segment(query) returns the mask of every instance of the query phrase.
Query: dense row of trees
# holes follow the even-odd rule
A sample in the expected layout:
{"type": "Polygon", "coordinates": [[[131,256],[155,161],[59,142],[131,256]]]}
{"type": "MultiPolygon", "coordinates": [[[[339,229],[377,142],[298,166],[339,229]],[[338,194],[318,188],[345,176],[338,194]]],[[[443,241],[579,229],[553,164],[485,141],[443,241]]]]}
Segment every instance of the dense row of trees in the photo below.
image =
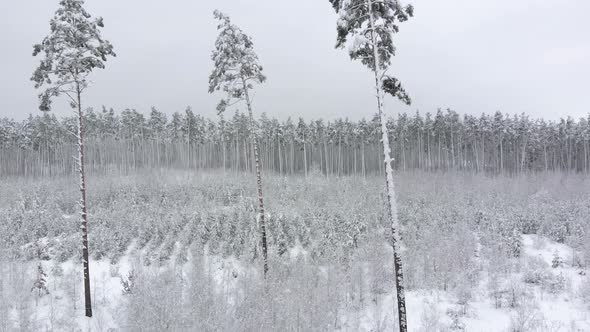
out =
{"type": "MultiPolygon", "coordinates": [[[[552,171],[558,170],[588,172],[590,164],[590,120],[582,118],[577,121],[570,117],[557,121],[534,120],[525,115],[511,116],[498,112],[492,115],[462,116],[451,110],[439,110],[433,114],[402,114],[387,121],[394,160],[394,167],[400,170],[464,170],[497,173],[501,172],[552,171]]],[[[104,108],[100,111],[89,110],[85,113],[86,155],[89,172],[116,171],[126,172],[143,167],[220,168],[249,171],[254,169],[250,135],[250,121],[247,114],[236,112],[231,118],[207,119],[188,108],[182,113],[176,112],[170,117],[154,108],[148,115],[129,109],[119,112],[104,108]]],[[[262,168],[284,174],[305,174],[315,167],[327,175],[370,174],[383,172],[380,125],[377,116],[369,120],[351,121],[346,119],[305,121],[301,119],[282,121],[263,115],[254,122],[259,134],[262,168]]],[[[76,154],[77,119],[73,117],[58,118],[51,114],[41,114],[19,122],[9,119],[0,119],[0,175],[53,175],[77,172],[71,156],[76,154]]]]}

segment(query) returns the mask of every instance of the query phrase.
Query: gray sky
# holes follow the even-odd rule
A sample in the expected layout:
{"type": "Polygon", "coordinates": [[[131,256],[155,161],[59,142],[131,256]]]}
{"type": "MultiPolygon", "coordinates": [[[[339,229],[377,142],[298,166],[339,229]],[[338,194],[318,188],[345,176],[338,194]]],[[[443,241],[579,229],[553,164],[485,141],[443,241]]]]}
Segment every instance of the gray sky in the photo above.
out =
{"type": "MultiPolygon", "coordinates": [[[[114,44],[118,57],[107,62],[107,68],[92,75],[93,84],[82,103],[99,109],[103,105],[117,109],[134,108],[147,113],[152,105],[169,114],[191,105],[196,112],[213,117],[218,97],[207,94],[208,76],[212,66],[210,55],[216,34],[212,11],[217,8],[225,12],[252,37],[269,80],[255,92],[255,111],[282,118],[303,116],[308,119],[320,117],[331,119],[339,116],[357,119],[370,116],[375,110],[370,73],[359,63],[349,61],[346,50],[334,50],[336,17],[327,0],[280,1],[276,0],[86,0],[86,7],[94,16],[104,16],[106,26],[102,35],[114,44]]],[[[403,24],[397,38],[398,53],[390,72],[402,80],[414,103],[410,108],[390,98],[385,102],[388,113],[426,111],[435,112],[438,107],[451,107],[461,113],[477,114],[499,110],[510,114],[525,112],[532,116],[553,119],[568,115],[578,118],[590,112],[589,92],[590,62],[590,22],[587,18],[590,8],[589,0],[506,0],[486,1],[463,0],[414,0],[415,18],[403,24]]],[[[0,117],[25,118],[28,114],[37,112],[37,93],[29,79],[39,60],[31,56],[33,43],[39,43],[49,30],[48,22],[57,7],[58,0],[2,0],[0,4],[0,39],[2,47],[0,54],[0,117]]],[[[56,102],[53,112],[60,115],[71,113],[65,102],[56,102]]]]}

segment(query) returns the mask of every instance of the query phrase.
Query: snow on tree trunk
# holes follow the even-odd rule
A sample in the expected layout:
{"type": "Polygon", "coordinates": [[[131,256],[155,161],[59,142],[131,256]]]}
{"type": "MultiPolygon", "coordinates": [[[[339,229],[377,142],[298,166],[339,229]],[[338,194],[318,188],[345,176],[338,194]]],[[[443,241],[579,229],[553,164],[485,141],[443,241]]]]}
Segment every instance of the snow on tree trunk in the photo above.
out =
{"type": "MultiPolygon", "coordinates": [[[[380,61],[377,47],[373,47],[373,54],[375,66],[374,69],[374,74],[378,113],[380,119],[382,136],[383,154],[385,165],[388,215],[390,219],[391,231],[391,237],[394,259],[394,267],[399,325],[400,332],[407,332],[407,326],[403,267],[400,253],[400,248],[399,227],[396,200],[394,184],[391,151],[389,142],[388,131],[383,111],[383,93],[380,80],[381,74],[378,69],[380,61]]],[[[369,9],[369,14],[371,29],[374,31],[375,26],[373,17],[371,0],[367,0],[369,9]]],[[[374,34],[372,31],[371,36],[373,45],[378,45],[374,34]]]]}
{"type": "Polygon", "coordinates": [[[383,109],[383,102],[384,94],[388,93],[409,105],[411,101],[401,84],[396,78],[386,75],[387,70],[395,53],[395,47],[393,43],[393,35],[399,31],[398,23],[407,21],[413,14],[413,9],[411,5],[404,7],[396,0],[329,0],[340,17],[337,24],[337,48],[343,48],[348,42],[350,58],[354,60],[359,60],[374,73],[375,85],[379,120],[381,127],[387,194],[387,213],[390,219],[391,237],[394,256],[395,282],[396,286],[399,328],[401,332],[407,332],[407,324],[403,272],[400,248],[400,240],[396,206],[391,153],[386,120],[383,109]]]}
{"type": "Polygon", "coordinates": [[[88,233],[87,209],[86,198],[86,191],[85,168],[84,162],[83,119],[83,114],[81,100],[81,93],[79,85],[76,86],[77,94],[78,126],[77,138],[78,146],[78,167],[80,183],[80,192],[81,196],[80,200],[81,218],[82,245],[84,282],[85,300],[85,313],[86,317],[92,317],[91,287],[90,282],[89,256],[88,233]]]}
{"type": "Polygon", "coordinates": [[[258,138],[256,132],[253,115],[251,102],[245,79],[242,77],[243,86],[245,87],[244,92],[249,114],[251,133],[252,141],[254,149],[255,167],[257,184],[257,188],[259,211],[259,221],[261,233],[262,248],[264,269],[264,276],[266,277],[268,270],[268,262],[267,241],[266,230],[265,215],[263,193],[261,174],[261,168],[259,154],[258,138]]]}

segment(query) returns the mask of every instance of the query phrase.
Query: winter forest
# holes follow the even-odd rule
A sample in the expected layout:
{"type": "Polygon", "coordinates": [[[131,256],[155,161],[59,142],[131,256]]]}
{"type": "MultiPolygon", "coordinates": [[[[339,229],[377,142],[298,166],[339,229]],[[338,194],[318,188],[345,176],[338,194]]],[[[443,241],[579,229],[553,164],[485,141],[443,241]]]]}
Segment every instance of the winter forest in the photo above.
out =
{"type": "MultiPolygon", "coordinates": [[[[590,158],[590,122],[583,118],[577,121],[569,118],[556,122],[530,119],[526,115],[512,116],[500,114],[475,116],[468,115],[460,116],[452,110],[439,110],[434,115],[417,113],[410,116],[404,113],[387,119],[387,127],[392,151],[394,170],[449,171],[453,170],[493,174],[515,174],[553,171],[579,173],[588,173],[590,158]]],[[[88,109],[84,112],[86,154],[89,161],[89,172],[121,172],[125,174],[141,168],[222,169],[237,171],[251,171],[253,163],[250,138],[252,129],[247,115],[237,111],[219,119],[206,119],[188,107],[183,113],[176,112],[169,118],[154,107],[146,114],[130,109],[119,112],[105,108],[99,111],[88,109]]],[[[375,115],[368,120],[352,121],[341,119],[334,121],[291,119],[280,121],[262,113],[254,122],[254,130],[258,132],[263,169],[283,175],[306,174],[314,168],[326,175],[354,175],[383,174],[379,117],[375,115]]],[[[44,113],[19,122],[8,119],[0,119],[1,171],[3,175],[38,176],[66,175],[77,172],[70,157],[76,150],[76,139],[71,133],[76,131],[76,117],[57,119],[54,114],[44,113]]]]}
{"type": "Polygon", "coordinates": [[[449,332],[453,331],[564,332],[590,331],[590,133],[590,116],[577,118],[563,114],[558,121],[519,112],[463,113],[447,107],[415,112],[396,111],[400,105],[413,105],[412,93],[396,75],[397,35],[404,33],[404,24],[420,14],[420,6],[395,0],[323,0],[316,5],[330,8],[337,18],[330,17],[336,50],[370,75],[370,86],[360,81],[358,87],[370,89],[374,103],[353,120],[345,116],[334,119],[267,113],[257,109],[256,89],[274,83],[257,52],[256,36],[232,20],[241,12],[213,11],[209,22],[216,27],[215,42],[205,51],[210,53],[209,71],[207,92],[218,101],[214,118],[188,105],[185,110],[119,108],[106,99],[100,109],[87,106],[85,96],[95,87],[95,72],[108,71],[111,59],[125,57],[103,30],[110,20],[88,10],[84,0],[57,0],[44,37],[30,42],[37,66],[28,73],[34,86],[30,92],[40,110],[23,119],[0,117],[0,331],[350,331],[449,332]],[[54,113],[58,100],[72,107],[70,115],[59,116],[54,113]]]}

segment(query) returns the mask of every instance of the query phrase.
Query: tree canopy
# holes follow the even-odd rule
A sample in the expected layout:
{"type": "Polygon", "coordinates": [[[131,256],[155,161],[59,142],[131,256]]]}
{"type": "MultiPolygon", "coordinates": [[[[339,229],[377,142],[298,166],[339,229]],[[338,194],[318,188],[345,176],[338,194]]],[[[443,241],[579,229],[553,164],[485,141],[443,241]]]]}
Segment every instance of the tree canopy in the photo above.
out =
{"type": "Polygon", "coordinates": [[[69,98],[72,106],[77,106],[77,101],[73,96],[77,88],[84,90],[88,85],[88,75],[96,68],[103,69],[108,56],[115,56],[112,44],[101,37],[100,28],[104,27],[102,17],[94,18],[83,8],[84,0],[61,0],[59,8],[50,22],[50,32],[40,44],[34,45],[33,57],[43,53],[44,57],[40,62],[39,67],[34,71],[31,80],[35,82],[35,88],[46,87],[39,96],[40,102],[40,110],[48,112],[51,108],[51,99],[65,93],[69,98]]]}

